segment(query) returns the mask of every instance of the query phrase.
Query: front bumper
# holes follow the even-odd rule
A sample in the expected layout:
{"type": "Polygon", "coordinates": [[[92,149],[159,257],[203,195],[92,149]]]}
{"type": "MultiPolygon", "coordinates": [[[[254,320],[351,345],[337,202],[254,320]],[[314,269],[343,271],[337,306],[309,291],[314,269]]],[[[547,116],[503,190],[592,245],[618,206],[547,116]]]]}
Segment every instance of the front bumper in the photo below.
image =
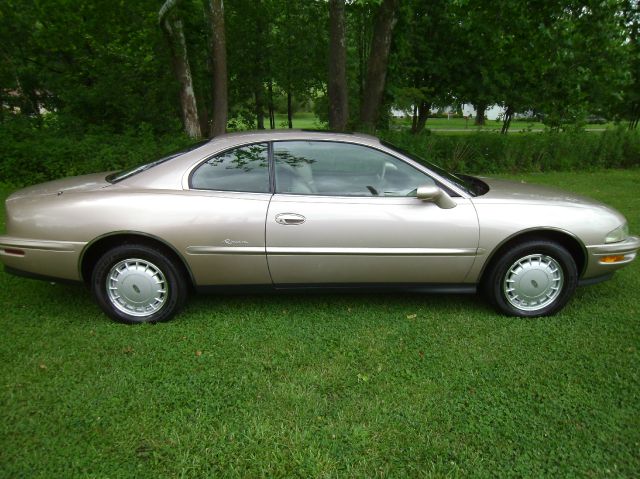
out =
{"type": "Polygon", "coordinates": [[[11,270],[17,270],[34,275],[76,281],[81,279],[79,269],[79,258],[86,243],[76,242],[26,239],[8,236],[0,236],[0,261],[11,270]]]}
{"type": "Polygon", "coordinates": [[[625,240],[620,242],[600,245],[587,246],[588,257],[587,268],[582,278],[591,278],[605,275],[613,272],[629,264],[636,258],[638,249],[640,249],[640,237],[630,236],[625,240]]]}

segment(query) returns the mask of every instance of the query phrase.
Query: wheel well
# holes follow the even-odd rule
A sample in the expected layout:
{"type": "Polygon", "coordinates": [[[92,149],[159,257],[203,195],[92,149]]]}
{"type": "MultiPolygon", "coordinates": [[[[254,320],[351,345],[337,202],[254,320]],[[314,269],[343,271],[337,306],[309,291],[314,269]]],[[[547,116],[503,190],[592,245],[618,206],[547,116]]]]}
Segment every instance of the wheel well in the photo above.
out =
{"type": "Polygon", "coordinates": [[[574,237],[561,231],[551,230],[538,230],[521,233],[509,239],[496,250],[492,254],[485,264],[481,277],[480,283],[484,282],[485,276],[489,270],[492,263],[497,258],[504,252],[521,242],[535,240],[552,241],[557,243],[564,247],[571,255],[574,259],[579,276],[581,276],[586,266],[586,254],[585,249],[581,243],[574,237]]]}
{"type": "Polygon", "coordinates": [[[89,284],[93,270],[99,258],[107,251],[115,247],[127,244],[141,244],[152,247],[159,250],[165,255],[173,260],[177,266],[181,268],[185,276],[189,281],[189,286],[193,288],[194,282],[190,271],[182,257],[170,246],[163,242],[155,238],[139,234],[114,234],[99,239],[90,244],[81,257],[80,271],[85,284],[89,284]]]}

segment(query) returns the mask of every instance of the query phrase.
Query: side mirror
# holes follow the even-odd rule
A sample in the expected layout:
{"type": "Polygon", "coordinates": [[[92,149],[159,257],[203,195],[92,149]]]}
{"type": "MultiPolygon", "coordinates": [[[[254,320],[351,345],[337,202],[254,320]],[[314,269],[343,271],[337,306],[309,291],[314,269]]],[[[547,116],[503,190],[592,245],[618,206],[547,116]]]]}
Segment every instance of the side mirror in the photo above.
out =
{"type": "Polygon", "coordinates": [[[427,201],[435,203],[439,207],[443,209],[449,209],[453,208],[457,205],[446,192],[437,186],[433,185],[424,185],[417,188],[417,198],[423,201],[427,201]]]}

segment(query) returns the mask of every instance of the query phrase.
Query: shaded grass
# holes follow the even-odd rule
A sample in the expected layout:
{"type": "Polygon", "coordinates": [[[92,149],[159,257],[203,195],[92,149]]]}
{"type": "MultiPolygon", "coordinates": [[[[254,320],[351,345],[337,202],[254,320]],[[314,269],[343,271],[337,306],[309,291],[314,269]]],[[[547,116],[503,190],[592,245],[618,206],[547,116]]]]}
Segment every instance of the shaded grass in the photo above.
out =
{"type": "MultiPolygon", "coordinates": [[[[293,115],[292,124],[294,129],[326,129],[327,125],[322,125],[314,113],[310,112],[298,112],[293,115]]],[[[287,129],[288,125],[287,114],[275,114],[275,124],[277,129],[287,129]]],[[[266,123],[268,129],[268,120],[266,123]]]]}
{"type": "MultiPolygon", "coordinates": [[[[639,468],[640,421],[638,267],[636,263],[605,284],[580,289],[567,308],[556,317],[524,321],[497,315],[475,296],[367,295],[200,296],[192,298],[184,313],[172,323],[129,327],[107,321],[83,288],[32,281],[0,273],[1,375],[0,468],[1,477],[218,477],[386,477],[608,477],[635,477],[639,468]]],[[[640,231],[638,185],[640,170],[614,170],[584,174],[558,173],[517,177],[559,186],[607,201],[627,215],[633,232],[640,231]]]]}

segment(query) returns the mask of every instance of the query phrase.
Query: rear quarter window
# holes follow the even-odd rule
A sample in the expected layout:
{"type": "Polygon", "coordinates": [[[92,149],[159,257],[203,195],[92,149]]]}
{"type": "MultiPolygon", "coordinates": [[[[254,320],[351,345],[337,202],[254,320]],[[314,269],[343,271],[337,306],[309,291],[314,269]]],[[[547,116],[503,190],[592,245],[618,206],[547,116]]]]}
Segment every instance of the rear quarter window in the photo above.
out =
{"type": "Polygon", "coordinates": [[[191,176],[190,185],[191,189],[266,193],[270,192],[269,176],[268,143],[259,143],[235,148],[211,157],[195,169],[191,176]]]}

